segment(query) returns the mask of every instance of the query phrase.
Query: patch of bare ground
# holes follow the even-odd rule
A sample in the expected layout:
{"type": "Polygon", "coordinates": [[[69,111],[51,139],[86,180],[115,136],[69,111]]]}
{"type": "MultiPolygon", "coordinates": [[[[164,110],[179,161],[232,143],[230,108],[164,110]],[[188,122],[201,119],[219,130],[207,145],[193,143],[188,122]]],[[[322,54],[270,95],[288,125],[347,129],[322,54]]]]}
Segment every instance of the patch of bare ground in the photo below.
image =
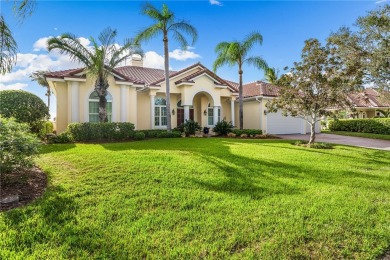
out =
{"type": "Polygon", "coordinates": [[[47,184],[47,176],[37,167],[26,169],[20,169],[15,171],[11,173],[4,173],[0,175],[0,212],[9,210],[13,208],[20,207],[26,205],[30,203],[43,194],[46,188],[47,184]]]}

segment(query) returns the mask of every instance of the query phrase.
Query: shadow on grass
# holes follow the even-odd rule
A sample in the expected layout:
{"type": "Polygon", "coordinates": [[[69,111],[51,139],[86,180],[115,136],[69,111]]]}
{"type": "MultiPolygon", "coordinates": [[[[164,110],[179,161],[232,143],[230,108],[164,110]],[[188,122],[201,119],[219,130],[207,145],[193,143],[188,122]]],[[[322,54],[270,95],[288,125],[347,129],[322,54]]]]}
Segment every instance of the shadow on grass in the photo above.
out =
{"type": "Polygon", "coordinates": [[[55,152],[59,152],[66,151],[72,149],[76,147],[76,144],[72,143],[70,144],[44,144],[40,149],[39,154],[46,154],[55,152]]]}

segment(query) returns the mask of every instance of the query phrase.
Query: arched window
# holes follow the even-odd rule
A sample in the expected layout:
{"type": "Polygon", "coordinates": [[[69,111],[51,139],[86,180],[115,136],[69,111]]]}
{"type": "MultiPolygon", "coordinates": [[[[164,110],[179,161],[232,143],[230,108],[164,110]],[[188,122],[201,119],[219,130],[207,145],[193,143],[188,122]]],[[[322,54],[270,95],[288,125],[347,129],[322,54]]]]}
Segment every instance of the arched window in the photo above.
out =
{"type": "MultiPolygon", "coordinates": [[[[99,122],[99,99],[98,95],[96,91],[95,91],[91,93],[89,97],[89,122],[99,122]]],[[[107,97],[106,95],[107,103],[106,107],[108,120],[110,123],[112,120],[112,97],[107,91],[107,97]]]]}
{"type": "Polygon", "coordinates": [[[166,100],[165,98],[157,97],[155,100],[155,126],[158,127],[162,127],[167,126],[167,119],[166,104],[166,100]]]}
{"type": "MultiPolygon", "coordinates": [[[[208,111],[207,109],[208,113],[207,112],[208,116],[208,125],[210,126],[214,125],[214,113],[213,106],[212,108],[209,102],[208,107],[208,111]]],[[[218,122],[220,122],[221,113],[221,109],[219,106],[218,111],[218,122]]]]}

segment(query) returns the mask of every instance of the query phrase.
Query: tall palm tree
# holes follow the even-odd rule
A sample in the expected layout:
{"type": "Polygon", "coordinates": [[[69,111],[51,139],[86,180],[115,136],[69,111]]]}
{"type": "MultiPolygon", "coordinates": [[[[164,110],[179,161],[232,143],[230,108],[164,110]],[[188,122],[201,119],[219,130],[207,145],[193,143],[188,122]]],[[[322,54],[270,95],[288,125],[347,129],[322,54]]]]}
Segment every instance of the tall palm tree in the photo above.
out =
{"type": "Polygon", "coordinates": [[[36,82],[43,87],[45,87],[47,90],[45,95],[48,97],[47,105],[50,110],[50,100],[51,92],[50,87],[47,80],[46,79],[45,74],[50,72],[51,71],[46,71],[40,70],[33,72],[30,76],[31,80],[36,82]]]}
{"type": "Polygon", "coordinates": [[[265,80],[269,83],[273,84],[277,84],[277,82],[279,78],[279,71],[274,68],[269,68],[265,70],[265,80]]]}
{"type": "Polygon", "coordinates": [[[152,19],[155,23],[149,27],[139,32],[135,38],[135,42],[138,43],[142,41],[147,41],[155,37],[162,35],[162,39],[164,44],[164,68],[165,72],[166,94],[167,131],[171,130],[170,88],[169,79],[169,49],[168,44],[169,38],[169,34],[180,44],[183,49],[187,48],[189,44],[183,33],[189,35],[192,39],[191,45],[193,45],[197,39],[198,36],[197,31],[192,25],[183,20],[177,21],[173,12],[169,10],[167,5],[163,4],[161,11],[152,5],[147,3],[143,8],[142,13],[152,19]]]}
{"type": "Polygon", "coordinates": [[[259,69],[264,71],[267,70],[268,66],[265,60],[258,56],[248,56],[250,51],[256,43],[260,45],[262,44],[263,38],[261,34],[256,32],[254,32],[245,37],[243,41],[221,42],[216,46],[215,51],[217,54],[217,58],[214,62],[213,67],[213,71],[216,72],[218,68],[224,65],[234,66],[237,65],[238,67],[239,81],[239,123],[240,129],[243,129],[243,99],[242,95],[243,89],[243,65],[246,64],[254,66],[259,69]]]}
{"type": "Polygon", "coordinates": [[[106,97],[108,85],[108,76],[114,69],[129,57],[135,54],[144,55],[139,47],[130,40],[126,39],[122,47],[115,44],[115,39],[117,35],[117,31],[110,28],[107,28],[102,31],[98,37],[98,41],[91,37],[91,47],[87,47],[81,44],[80,40],[73,34],[66,33],[57,38],[50,38],[48,41],[48,51],[57,50],[62,54],[68,54],[73,61],[79,62],[85,66],[85,72],[91,77],[95,79],[95,90],[99,97],[99,122],[108,122],[106,107],[107,101],[106,97]]]}

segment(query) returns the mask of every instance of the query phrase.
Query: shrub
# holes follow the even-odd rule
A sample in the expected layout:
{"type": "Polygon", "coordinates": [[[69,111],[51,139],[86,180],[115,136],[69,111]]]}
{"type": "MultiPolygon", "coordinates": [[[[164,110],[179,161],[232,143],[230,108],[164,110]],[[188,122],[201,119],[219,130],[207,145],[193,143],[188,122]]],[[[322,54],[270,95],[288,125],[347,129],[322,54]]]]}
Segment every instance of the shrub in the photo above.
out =
{"type": "Polygon", "coordinates": [[[181,130],[181,132],[184,132],[187,137],[191,135],[195,135],[196,131],[198,131],[202,129],[200,125],[196,122],[191,120],[186,120],[185,123],[184,123],[177,128],[181,130]]]}
{"type": "Polygon", "coordinates": [[[364,133],[385,134],[390,134],[390,118],[374,118],[370,119],[355,119],[337,120],[333,120],[328,123],[329,130],[334,131],[360,132],[364,133]]]}
{"type": "Polygon", "coordinates": [[[237,129],[232,129],[234,130],[230,131],[238,136],[241,136],[243,134],[247,134],[249,136],[255,136],[257,134],[262,134],[262,130],[254,129],[241,129],[243,130],[237,129]]]}
{"type": "Polygon", "coordinates": [[[145,133],[141,132],[136,132],[134,135],[134,139],[137,140],[144,140],[145,138],[145,133]]]}
{"type": "Polygon", "coordinates": [[[16,122],[13,118],[7,119],[0,117],[0,173],[6,173],[20,167],[30,167],[33,163],[33,159],[37,154],[40,143],[36,136],[30,133],[28,124],[25,124],[16,122]]]}
{"type": "Polygon", "coordinates": [[[74,142],[74,138],[73,138],[72,134],[66,131],[58,135],[54,135],[54,134],[48,136],[47,141],[49,143],[70,143],[74,142]]]}
{"type": "Polygon", "coordinates": [[[244,133],[239,136],[242,138],[247,138],[248,136],[248,134],[244,133]]]}
{"type": "Polygon", "coordinates": [[[130,123],[92,123],[89,122],[85,123],[75,123],[69,124],[67,130],[73,137],[75,141],[91,141],[114,140],[126,140],[132,138],[134,134],[134,124],[130,123]]]}
{"type": "Polygon", "coordinates": [[[49,109],[41,99],[37,96],[31,93],[25,91],[19,90],[6,90],[4,91],[0,91],[0,113],[3,117],[7,118],[14,117],[17,122],[30,124],[30,128],[33,123],[40,121],[46,121],[49,117],[49,109]]]}
{"type": "Polygon", "coordinates": [[[48,134],[54,133],[53,132],[53,128],[54,130],[53,123],[49,121],[39,121],[32,123],[31,130],[31,131],[38,134],[36,135],[41,139],[46,139],[48,134]]]}
{"type": "Polygon", "coordinates": [[[217,123],[213,129],[214,132],[218,133],[218,135],[226,135],[232,131],[233,127],[232,122],[228,122],[224,120],[222,120],[217,123]]]}
{"type": "Polygon", "coordinates": [[[236,137],[236,134],[235,133],[231,133],[231,132],[227,134],[228,137],[232,137],[232,138],[236,137]]]}

